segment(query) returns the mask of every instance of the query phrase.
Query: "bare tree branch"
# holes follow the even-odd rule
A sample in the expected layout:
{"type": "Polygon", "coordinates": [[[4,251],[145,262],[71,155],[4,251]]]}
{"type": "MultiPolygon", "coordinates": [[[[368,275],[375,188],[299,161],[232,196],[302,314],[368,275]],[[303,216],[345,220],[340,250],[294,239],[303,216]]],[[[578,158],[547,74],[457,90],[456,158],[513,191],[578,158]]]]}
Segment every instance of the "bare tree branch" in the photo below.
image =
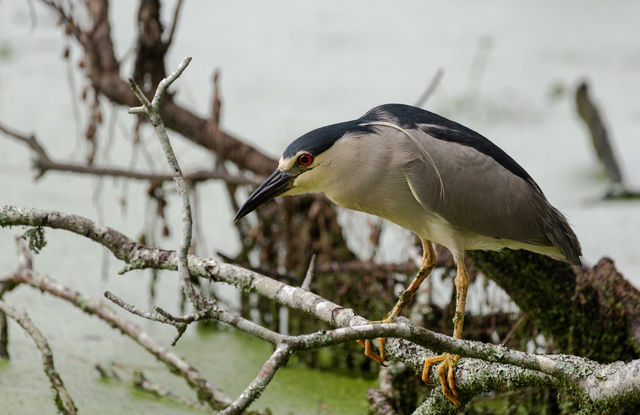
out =
{"type": "MultiPolygon", "coordinates": [[[[103,166],[91,165],[92,166],[72,163],[61,163],[49,160],[36,159],[34,165],[41,172],[40,175],[50,170],[91,175],[96,176],[107,176],[117,178],[126,178],[126,179],[164,182],[173,180],[173,176],[168,174],[149,172],[149,173],[132,170],[103,166]]],[[[228,183],[239,184],[258,185],[261,179],[242,175],[234,175],[216,170],[198,170],[191,172],[184,173],[185,180],[193,183],[211,180],[221,180],[228,183]]]]}
{"type": "Polygon", "coordinates": [[[178,2],[176,3],[170,28],[168,36],[165,42],[165,48],[169,48],[173,41],[181,9],[183,4],[183,0],[178,0],[178,2]]]}
{"type": "MultiPolygon", "coordinates": [[[[154,172],[143,172],[106,166],[90,165],[53,161],[46,151],[40,144],[34,135],[29,136],[15,131],[1,124],[0,125],[0,131],[9,136],[27,144],[32,149],[35,154],[33,163],[36,170],[38,178],[42,176],[49,171],[57,171],[92,175],[97,176],[106,176],[131,179],[135,180],[158,181],[169,181],[173,180],[173,175],[154,172]]],[[[251,177],[243,175],[232,175],[221,169],[216,169],[212,170],[201,170],[185,173],[184,176],[185,180],[192,182],[204,181],[212,179],[219,179],[231,184],[244,184],[257,185],[261,183],[262,177],[251,177]]]]}
{"type": "Polygon", "coordinates": [[[45,337],[35,325],[26,313],[22,313],[9,306],[0,299],[0,311],[14,320],[31,336],[42,355],[42,360],[45,373],[49,379],[51,386],[55,393],[55,400],[58,410],[65,415],[75,415],[77,412],[77,408],[58,373],[55,368],[51,349],[45,337]]]}
{"type": "Polygon", "coordinates": [[[306,289],[310,289],[311,283],[313,279],[315,269],[315,265],[316,255],[314,254],[311,259],[304,279],[301,288],[306,289]]]}
{"type": "Polygon", "coordinates": [[[162,362],[173,372],[183,377],[191,388],[195,390],[199,398],[204,401],[214,409],[219,409],[228,405],[232,401],[225,394],[216,388],[201,375],[199,371],[176,354],[160,344],[134,323],[120,316],[114,311],[96,299],[86,297],[74,290],[45,277],[32,275],[34,273],[21,273],[10,276],[14,282],[31,285],[33,287],[67,301],[75,305],[86,313],[97,316],[108,324],[136,342],[162,362]]]}
{"type": "Polygon", "coordinates": [[[609,177],[614,183],[622,185],[623,181],[622,175],[611,144],[608,132],[598,109],[591,99],[589,93],[587,82],[581,82],[576,91],[575,96],[576,110],[588,129],[591,137],[593,147],[599,160],[602,162],[609,177]]]}
{"type": "MultiPolygon", "coordinates": [[[[492,390],[510,390],[529,385],[563,388],[570,390],[583,406],[598,409],[613,407],[622,403],[640,404],[640,360],[624,363],[601,364],[578,357],[566,355],[533,355],[508,349],[502,346],[456,339],[404,323],[370,325],[367,320],[353,312],[301,288],[295,288],[239,267],[189,255],[189,268],[192,275],[234,285],[245,292],[255,292],[280,304],[310,313],[318,318],[341,328],[307,335],[288,337],[283,340],[293,350],[305,350],[357,339],[388,337],[387,354],[391,360],[400,360],[420,374],[424,358],[436,353],[422,347],[459,354],[468,357],[459,361],[456,371],[456,384],[463,402],[480,393],[492,390]]],[[[15,225],[46,226],[66,229],[88,237],[106,246],[119,258],[134,264],[134,268],[153,267],[164,269],[176,269],[176,252],[148,248],[111,229],[98,226],[87,219],[72,215],[4,206],[0,208],[0,226],[15,225]]],[[[434,370],[430,377],[435,382],[437,377],[434,370]]]]}
{"type": "Polygon", "coordinates": [[[187,257],[192,235],[192,218],[187,186],[179,164],[171,146],[165,127],[159,112],[160,103],[167,89],[182,73],[190,63],[192,57],[186,57],[178,67],[167,77],[160,81],[151,103],[131,77],[130,82],[131,87],[143,106],[130,108],[129,112],[133,114],[146,114],[155,130],[171,169],[181,203],[182,219],[182,226],[181,239],[178,246],[178,271],[185,294],[191,301],[197,311],[211,306],[210,301],[199,295],[191,283],[188,267],[187,257]]]}
{"type": "MultiPolygon", "coordinates": [[[[175,71],[159,83],[151,103],[131,77],[130,82],[131,88],[142,103],[141,107],[130,108],[129,112],[136,114],[146,114],[154,127],[173,173],[174,180],[181,200],[182,210],[182,237],[177,252],[177,267],[185,294],[189,297],[196,311],[201,314],[208,312],[216,312],[222,316],[230,315],[228,313],[224,313],[197,292],[191,283],[187,256],[191,240],[192,225],[191,210],[184,178],[172,148],[159,112],[160,103],[167,88],[179,77],[192,59],[188,56],[175,71]]],[[[276,351],[265,363],[262,370],[254,380],[237,399],[221,412],[221,414],[240,414],[261,394],[273,377],[278,368],[285,364],[291,351],[287,343],[281,343],[276,347],[276,351]]],[[[273,335],[264,329],[237,316],[232,318],[233,322],[257,331],[258,335],[273,335]]],[[[186,325],[178,326],[178,337],[174,341],[174,345],[188,323],[182,323],[186,325]]],[[[127,309],[141,315],[132,306],[127,309]]],[[[149,318],[148,313],[142,313],[145,317],[149,318]]]]}
{"type": "Polygon", "coordinates": [[[589,131],[592,144],[596,153],[612,183],[611,188],[605,198],[621,198],[625,199],[640,198],[640,192],[628,189],[623,178],[607,128],[598,108],[590,96],[588,84],[582,81],[576,90],[575,95],[576,110],[589,131]]]}
{"type": "Polygon", "coordinates": [[[220,412],[220,415],[234,415],[241,414],[253,401],[259,397],[273,377],[276,371],[286,363],[291,352],[290,347],[286,344],[281,344],[276,347],[276,349],[269,359],[265,362],[261,370],[254,380],[250,384],[239,396],[232,404],[220,412]]]}
{"type": "MultiPolygon", "coordinates": [[[[92,0],[87,2],[87,7],[93,26],[85,31],[81,29],[58,3],[51,0],[40,0],[65,21],[73,29],[72,33],[85,51],[84,67],[86,74],[94,88],[114,103],[130,107],[136,105],[137,101],[128,84],[119,74],[119,63],[115,57],[108,18],[108,0],[92,0]]],[[[250,170],[260,175],[269,175],[277,164],[276,160],[221,129],[219,133],[219,140],[215,139],[214,132],[207,128],[208,121],[170,100],[166,100],[160,109],[161,115],[166,125],[186,138],[203,147],[214,151],[218,150],[218,145],[223,142],[225,158],[241,168],[250,170]]]]}
{"type": "Polygon", "coordinates": [[[427,101],[433,93],[437,87],[441,80],[444,74],[444,70],[440,67],[434,75],[430,83],[426,89],[413,106],[420,107],[424,106],[427,101]]]}
{"type": "Polygon", "coordinates": [[[1,124],[0,125],[0,131],[7,135],[25,143],[34,151],[39,158],[45,160],[50,160],[46,152],[43,147],[39,144],[34,135],[28,136],[17,132],[1,124]]]}
{"type": "Polygon", "coordinates": [[[209,408],[199,402],[188,400],[162,386],[152,382],[144,376],[143,371],[136,371],[134,374],[133,383],[138,388],[159,397],[168,398],[187,406],[202,410],[206,410],[209,408]]]}

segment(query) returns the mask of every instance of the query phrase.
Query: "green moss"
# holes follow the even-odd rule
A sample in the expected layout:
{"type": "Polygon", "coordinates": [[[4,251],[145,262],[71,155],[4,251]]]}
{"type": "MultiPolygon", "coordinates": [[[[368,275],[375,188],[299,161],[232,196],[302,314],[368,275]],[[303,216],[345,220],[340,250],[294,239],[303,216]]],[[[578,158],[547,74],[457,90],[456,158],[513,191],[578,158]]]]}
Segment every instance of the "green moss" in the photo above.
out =
{"type": "Polygon", "coordinates": [[[471,251],[470,255],[478,269],[503,288],[515,302],[534,322],[546,336],[553,339],[556,350],[565,353],[578,355],[602,362],[636,359],[639,355],[629,335],[629,322],[625,304],[618,304],[620,299],[616,297],[616,284],[621,281],[612,277],[610,285],[603,283],[597,288],[589,274],[576,274],[570,265],[547,257],[525,251],[515,251],[505,250],[498,253],[494,252],[471,251]]]}
{"type": "Polygon", "coordinates": [[[39,226],[37,226],[27,230],[21,237],[23,240],[27,241],[29,249],[36,254],[37,254],[46,246],[47,242],[45,238],[45,232],[43,228],[39,226]]]}

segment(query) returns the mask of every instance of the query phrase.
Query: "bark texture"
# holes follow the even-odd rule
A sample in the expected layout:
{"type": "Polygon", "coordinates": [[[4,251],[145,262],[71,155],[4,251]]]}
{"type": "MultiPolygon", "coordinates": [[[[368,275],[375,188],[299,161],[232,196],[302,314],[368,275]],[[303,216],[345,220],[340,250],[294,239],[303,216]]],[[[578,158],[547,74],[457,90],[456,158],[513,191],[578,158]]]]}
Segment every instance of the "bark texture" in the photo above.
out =
{"type": "Polygon", "coordinates": [[[483,252],[477,251],[470,254],[477,268],[503,288],[520,308],[530,316],[544,333],[552,338],[558,351],[583,356],[601,362],[626,361],[640,357],[640,292],[617,271],[611,258],[603,258],[592,268],[580,268],[526,251],[483,252]]]}

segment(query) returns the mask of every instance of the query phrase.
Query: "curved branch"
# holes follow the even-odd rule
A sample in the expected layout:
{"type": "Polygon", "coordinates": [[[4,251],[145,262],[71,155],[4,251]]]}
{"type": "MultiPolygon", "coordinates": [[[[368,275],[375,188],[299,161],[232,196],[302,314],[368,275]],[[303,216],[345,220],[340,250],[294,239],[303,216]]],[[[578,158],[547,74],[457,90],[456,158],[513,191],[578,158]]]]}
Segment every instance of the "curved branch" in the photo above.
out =
{"type": "Polygon", "coordinates": [[[10,277],[15,283],[26,284],[76,305],[88,314],[97,316],[108,324],[136,342],[162,362],[173,372],[177,373],[184,378],[190,387],[195,390],[200,399],[206,402],[214,409],[219,409],[228,405],[231,401],[225,394],[216,388],[200,374],[198,370],[179,356],[160,344],[134,323],[118,315],[115,311],[96,299],[84,296],[79,292],[55,282],[49,278],[37,276],[30,272],[16,274],[10,277]]]}
{"type": "MultiPolygon", "coordinates": [[[[493,390],[513,390],[528,385],[566,388],[581,398],[583,404],[601,408],[614,407],[622,402],[640,404],[640,359],[627,364],[619,363],[603,365],[574,356],[560,355],[532,355],[493,345],[456,339],[406,324],[370,325],[367,320],[355,313],[304,289],[292,287],[243,268],[192,255],[188,257],[191,275],[231,284],[246,292],[255,292],[286,306],[307,312],[341,329],[298,337],[310,348],[358,338],[396,337],[387,341],[387,353],[390,358],[407,364],[417,373],[421,373],[423,358],[436,354],[420,345],[482,359],[460,359],[456,372],[456,384],[464,401],[482,392],[493,390]],[[619,385],[614,380],[624,380],[619,385]]],[[[23,225],[62,228],[88,237],[110,249],[116,257],[130,264],[131,269],[151,267],[165,269],[176,269],[176,252],[145,247],[113,229],[97,225],[88,219],[73,215],[6,206],[0,208],[0,226],[23,225]]],[[[437,377],[433,372],[430,377],[435,381],[437,377]]]]}
{"type": "Polygon", "coordinates": [[[167,38],[164,42],[165,48],[168,49],[173,41],[176,30],[177,24],[182,6],[183,4],[183,0],[178,0],[178,1],[174,9],[173,17],[171,23],[171,24],[167,38]]]}
{"type": "Polygon", "coordinates": [[[77,408],[58,373],[55,368],[51,349],[45,337],[35,325],[26,313],[21,313],[0,300],[0,311],[13,319],[31,336],[42,355],[42,360],[45,373],[49,379],[52,388],[55,392],[56,396],[55,400],[59,411],[64,414],[73,415],[77,413],[77,408]]]}
{"type": "MultiPolygon", "coordinates": [[[[169,181],[173,180],[173,176],[168,174],[149,172],[144,172],[107,166],[87,165],[72,163],[65,163],[52,160],[46,151],[40,144],[34,135],[28,136],[13,130],[1,124],[0,125],[0,131],[6,135],[24,143],[28,145],[35,154],[34,162],[34,166],[38,171],[38,177],[42,176],[48,171],[57,171],[102,176],[119,177],[136,180],[159,181],[169,181]]],[[[201,170],[185,173],[183,178],[191,182],[197,182],[212,179],[219,179],[231,184],[244,184],[257,185],[261,183],[262,178],[239,175],[232,175],[220,169],[214,170],[201,170]]]]}
{"type": "Polygon", "coordinates": [[[285,344],[281,344],[276,347],[276,349],[270,357],[264,364],[261,370],[255,378],[250,384],[239,396],[232,404],[219,413],[221,415],[234,415],[241,414],[255,400],[259,397],[273,377],[278,369],[284,365],[288,360],[291,350],[289,346],[285,344]]]}

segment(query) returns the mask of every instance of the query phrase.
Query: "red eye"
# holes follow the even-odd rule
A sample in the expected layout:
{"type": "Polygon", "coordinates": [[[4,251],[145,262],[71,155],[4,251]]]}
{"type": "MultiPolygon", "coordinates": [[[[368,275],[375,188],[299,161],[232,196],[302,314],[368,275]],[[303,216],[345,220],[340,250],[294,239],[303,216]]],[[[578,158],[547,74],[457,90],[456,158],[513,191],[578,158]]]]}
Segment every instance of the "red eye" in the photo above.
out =
{"type": "Polygon", "coordinates": [[[308,166],[312,163],[314,159],[312,158],[314,157],[309,154],[302,154],[298,157],[297,161],[299,165],[304,167],[308,166]]]}

